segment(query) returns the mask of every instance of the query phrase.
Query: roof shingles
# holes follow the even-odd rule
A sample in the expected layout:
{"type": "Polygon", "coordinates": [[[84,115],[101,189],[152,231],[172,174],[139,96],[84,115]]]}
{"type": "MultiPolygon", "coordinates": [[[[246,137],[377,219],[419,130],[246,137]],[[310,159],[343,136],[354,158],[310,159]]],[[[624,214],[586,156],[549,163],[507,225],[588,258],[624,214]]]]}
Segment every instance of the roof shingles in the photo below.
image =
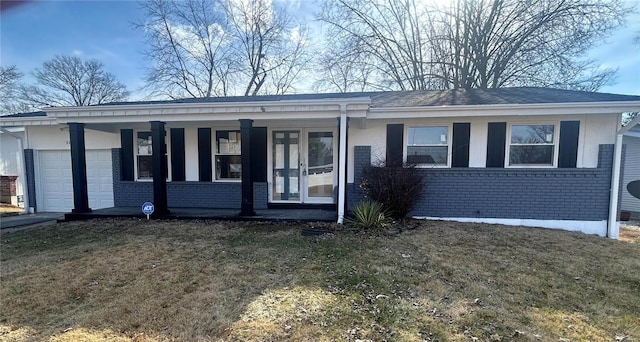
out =
{"type": "MultiPolygon", "coordinates": [[[[475,89],[429,90],[407,91],[370,92],[273,95],[194,98],[189,98],[173,100],[121,102],[109,103],[95,106],[146,105],[178,104],[264,102],[318,100],[357,98],[370,97],[372,108],[399,107],[417,107],[440,106],[513,104],[526,104],[598,102],[640,101],[640,96],[624,95],[532,87],[521,87],[517,88],[475,89]]],[[[4,116],[14,118],[46,116],[45,111],[13,114],[4,116]]]]}
{"type": "Polygon", "coordinates": [[[436,90],[370,92],[338,93],[305,94],[217,97],[180,99],[176,100],[131,102],[110,103],[106,105],[138,105],[190,103],[231,103],[250,102],[293,101],[354,98],[371,97],[372,107],[408,107],[431,106],[480,105],[505,104],[565,103],[583,102],[640,101],[640,96],[635,96],[544,88],[528,87],[518,88],[470,89],[436,90]]]}

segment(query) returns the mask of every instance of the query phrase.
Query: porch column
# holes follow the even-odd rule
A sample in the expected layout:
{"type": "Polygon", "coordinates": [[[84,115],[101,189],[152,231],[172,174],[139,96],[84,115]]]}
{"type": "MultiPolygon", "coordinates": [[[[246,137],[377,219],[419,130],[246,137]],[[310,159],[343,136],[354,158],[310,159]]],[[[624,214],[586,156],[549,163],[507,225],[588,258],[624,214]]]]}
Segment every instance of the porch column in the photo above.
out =
{"type": "Polygon", "coordinates": [[[253,203],[253,180],[251,174],[251,133],[253,120],[247,119],[240,119],[241,141],[241,155],[242,173],[241,178],[242,194],[241,209],[240,216],[254,216],[255,214],[253,203]]]}
{"type": "Polygon", "coordinates": [[[72,175],[73,186],[74,206],[71,212],[78,213],[88,213],[92,211],[89,207],[88,196],[85,147],[84,127],[84,123],[68,123],[69,128],[70,140],[72,175]]]}
{"type": "Polygon", "coordinates": [[[341,107],[341,113],[339,119],[340,124],[339,127],[339,142],[338,183],[338,203],[337,207],[338,215],[337,223],[342,224],[345,216],[346,184],[347,174],[347,129],[348,121],[347,123],[346,104],[341,107]]]}
{"type": "Polygon", "coordinates": [[[165,127],[165,123],[160,121],[151,121],[152,152],[153,182],[153,203],[155,208],[153,216],[162,216],[168,214],[169,212],[167,204],[167,184],[166,180],[167,176],[167,168],[166,147],[165,138],[166,134],[165,127]]]}

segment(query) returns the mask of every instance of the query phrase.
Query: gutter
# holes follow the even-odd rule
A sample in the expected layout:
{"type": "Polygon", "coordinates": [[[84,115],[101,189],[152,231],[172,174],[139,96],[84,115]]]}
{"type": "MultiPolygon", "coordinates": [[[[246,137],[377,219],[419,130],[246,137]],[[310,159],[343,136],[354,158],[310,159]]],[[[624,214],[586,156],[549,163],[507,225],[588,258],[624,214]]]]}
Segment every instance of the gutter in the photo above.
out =
{"type": "MultiPolygon", "coordinates": [[[[31,213],[32,212],[29,205],[30,204],[30,200],[28,196],[28,188],[26,180],[26,172],[24,154],[24,140],[21,136],[16,135],[4,128],[0,126],[0,131],[4,134],[6,134],[12,137],[18,141],[20,154],[20,161],[19,170],[22,186],[23,198],[24,206],[23,210],[21,214],[31,213]]],[[[26,136],[26,129],[25,134],[26,136]]]]}
{"type": "Polygon", "coordinates": [[[616,138],[614,148],[614,155],[611,180],[609,212],[607,226],[607,237],[614,239],[618,239],[619,235],[619,225],[617,221],[618,203],[619,192],[621,160],[622,152],[622,143],[623,135],[633,127],[640,122],[640,117],[639,115],[625,126],[620,128],[616,133],[616,138]]]}

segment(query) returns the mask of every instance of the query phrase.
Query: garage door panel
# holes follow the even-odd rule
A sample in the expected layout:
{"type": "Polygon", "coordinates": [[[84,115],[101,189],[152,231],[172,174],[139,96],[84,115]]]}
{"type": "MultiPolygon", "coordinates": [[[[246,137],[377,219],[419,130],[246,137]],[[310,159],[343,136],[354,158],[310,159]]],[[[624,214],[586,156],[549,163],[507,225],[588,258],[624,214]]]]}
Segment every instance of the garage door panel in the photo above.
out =
{"type": "MultiPolygon", "coordinates": [[[[73,207],[73,189],[71,163],[70,151],[39,151],[40,187],[42,203],[39,203],[39,211],[46,211],[69,212],[73,207]]],[[[113,190],[111,164],[111,150],[86,150],[87,182],[89,196],[89,206],[94,209],[113,207],[113,190]]]]}

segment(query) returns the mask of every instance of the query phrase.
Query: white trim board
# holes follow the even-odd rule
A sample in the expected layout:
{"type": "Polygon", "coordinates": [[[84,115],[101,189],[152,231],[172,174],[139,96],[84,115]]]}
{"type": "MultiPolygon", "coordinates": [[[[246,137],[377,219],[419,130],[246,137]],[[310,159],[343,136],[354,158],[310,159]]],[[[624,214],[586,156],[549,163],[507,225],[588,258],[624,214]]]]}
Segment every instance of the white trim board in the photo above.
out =
{"type": "MultiPolygon", "coordinates": [[[[594,234],[600,236],[605,237],[607,233],[607,220],[597,221],[556,220],[517,219],[487,218],[461,218],[439,217],[415,216],[412,218],[419,219],[449,221],[476,223],[499,224],[503,225],[532,227],[556,229],[581,232],[587,234],[594,234]]],[[[611,237],[616,239],[619,237],[611,237]]]]}

